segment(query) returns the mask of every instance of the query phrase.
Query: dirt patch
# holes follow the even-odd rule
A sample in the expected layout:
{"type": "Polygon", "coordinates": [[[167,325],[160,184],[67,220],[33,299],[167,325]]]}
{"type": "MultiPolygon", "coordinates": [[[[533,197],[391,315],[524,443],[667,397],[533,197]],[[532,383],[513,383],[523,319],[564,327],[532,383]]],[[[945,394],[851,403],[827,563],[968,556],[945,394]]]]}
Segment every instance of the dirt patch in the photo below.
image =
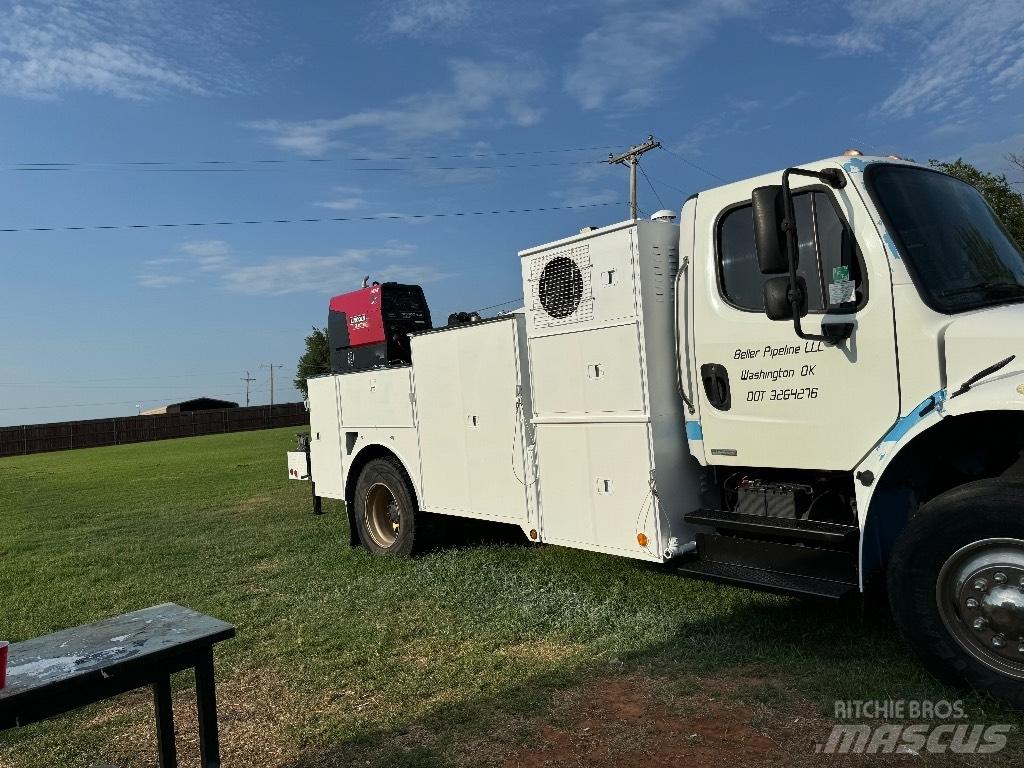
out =
{"type": "Polygon", "coordinates": [[[504,759],[504,768],[539,768],[543,766],[593,766],[597,768],[629,768],[633,766],[728,766],[761,765],[786,761],[786,746],[768,733],[766,728],[754,726],[759,717],[752,706],[705,696],[679,697],[662,690],[663,683],[648,677],[629,676],[594,681],[591,685],[563,693],[550,718],[538,727],[536,741],[504,759]]]}

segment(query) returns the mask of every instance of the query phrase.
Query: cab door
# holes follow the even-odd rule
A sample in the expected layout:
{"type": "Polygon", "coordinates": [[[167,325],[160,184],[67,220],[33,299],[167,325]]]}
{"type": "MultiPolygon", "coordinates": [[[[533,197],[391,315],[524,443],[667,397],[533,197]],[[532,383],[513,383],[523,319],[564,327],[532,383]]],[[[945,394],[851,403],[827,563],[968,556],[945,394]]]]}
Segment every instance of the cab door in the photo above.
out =
{"type": "Polygon", "coordinates": [[[856,327],[851,338],[837,346],[798,338],[791,321],[772,321],[764,314],[763,283],[755,250],[750,196],[756,186],[780,183],[780,173],[723,187],[699,194],[694,248],[693,357],[691,361],[700,406],[702,442],[706,463],[737,466],[851,470],[900,416],[891,278],[887,258],[853,183],[837,191],[815,182],[793,188],[802,275],[808,283],[809,311],[802,324],[806,333],[820,334],[823,322],[850,322],[856,327]]]}

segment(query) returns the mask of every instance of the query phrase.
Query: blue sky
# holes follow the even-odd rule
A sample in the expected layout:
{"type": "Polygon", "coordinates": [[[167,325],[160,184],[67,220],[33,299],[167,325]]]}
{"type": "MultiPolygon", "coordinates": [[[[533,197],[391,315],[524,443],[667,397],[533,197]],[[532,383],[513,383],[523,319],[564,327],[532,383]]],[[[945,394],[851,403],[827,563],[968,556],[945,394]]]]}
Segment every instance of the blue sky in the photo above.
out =
{"type": "Polygon", "coordinates": [[[679,206],[688,192],[840,152],[849,146],[924,159],[964,157],[990,170],[1006,170],[1005,152],[1024,150],[1024,8],[1019,0],[798,1],[732,0],[483,3],[475,0],[396,0],[377,3],[224,3],[213,0],[65,0],[0,4],[0,228],[148,224],[421,214],[617,203],[600,207],[531,214],[286,224],[0,233],[0,425],[127,414],[160,402],[204,394],[240,399],[246,369],[257,377],[253,402],[267,402],[267,363],[283,364],[276,399],[296,399],[290,381],[306,330],[325,321],[328,296],[358,287],[363,276],[423,283],[436,319],[520,296],[518,250],[625,217],[626,171],[598,163],[608,152],[656,134],[674,153],[651,152],[643,160],[661,201],[641,179],[640,205],[646,211],[679,206]],[[64,170],[15,170],[25,163],[70,163],[64,170]]]}

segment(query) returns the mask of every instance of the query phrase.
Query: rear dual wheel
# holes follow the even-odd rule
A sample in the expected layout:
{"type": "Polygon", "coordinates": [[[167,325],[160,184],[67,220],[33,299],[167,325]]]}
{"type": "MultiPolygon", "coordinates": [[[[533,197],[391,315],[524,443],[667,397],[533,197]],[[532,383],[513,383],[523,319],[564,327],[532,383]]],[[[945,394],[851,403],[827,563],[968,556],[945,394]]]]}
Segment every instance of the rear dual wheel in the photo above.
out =
{"type": "Polygon", "coordinates": [[[354,519],[359,539],[363,546],[373,554],[407,556],[412,554],[416,540],[416,508],[413,492],[400,465],[394,459],[383,458],[370,461],[362,470],[356,485],[354,519]]]}
{"type": "Polygon", "coordinates": [[[945,681],[990,693],[1019,709],[1024,709],[1024,483],[1019,481],[985,480],[958,487],[932,500],[911,520],[894,550],[888,573],[890,601],[895,622],[931,672],[945,681]]]}

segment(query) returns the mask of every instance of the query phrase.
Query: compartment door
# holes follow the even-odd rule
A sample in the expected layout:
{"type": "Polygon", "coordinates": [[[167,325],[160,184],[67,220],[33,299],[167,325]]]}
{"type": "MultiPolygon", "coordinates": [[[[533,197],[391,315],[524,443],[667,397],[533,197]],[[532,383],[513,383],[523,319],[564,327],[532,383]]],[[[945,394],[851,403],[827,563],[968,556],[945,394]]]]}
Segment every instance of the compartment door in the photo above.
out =
{"type": "Polygon", "coordinates": [[[536,428],[538,447],[543,541],[644,559],[658,560],[658,516],[650,484],[649,426],[646,422],[619,423],[564,424],[538,424],[536,428]],[[644,532],[650,542],[647,550],[639,545],[636,534],[644,532]]]}
{"type": "Polygon", "coordinates": [[[504,320],[413,337],[416,412],[420,443],[423,504],[425,510],[517,523],[527,519],[525,475],[522,457],[520,427],[521,412],[517,405],[518,382],[516,321],[504,320]]]}
{"type": "Polygon", "coordinates": [[[308,393],[310,404],[311,429],[310,456],[313,480],[318,495],[338,499],[343,498],[341,433],[339,413],[339,402],[336,375],[308,379],[308,393]]]}

